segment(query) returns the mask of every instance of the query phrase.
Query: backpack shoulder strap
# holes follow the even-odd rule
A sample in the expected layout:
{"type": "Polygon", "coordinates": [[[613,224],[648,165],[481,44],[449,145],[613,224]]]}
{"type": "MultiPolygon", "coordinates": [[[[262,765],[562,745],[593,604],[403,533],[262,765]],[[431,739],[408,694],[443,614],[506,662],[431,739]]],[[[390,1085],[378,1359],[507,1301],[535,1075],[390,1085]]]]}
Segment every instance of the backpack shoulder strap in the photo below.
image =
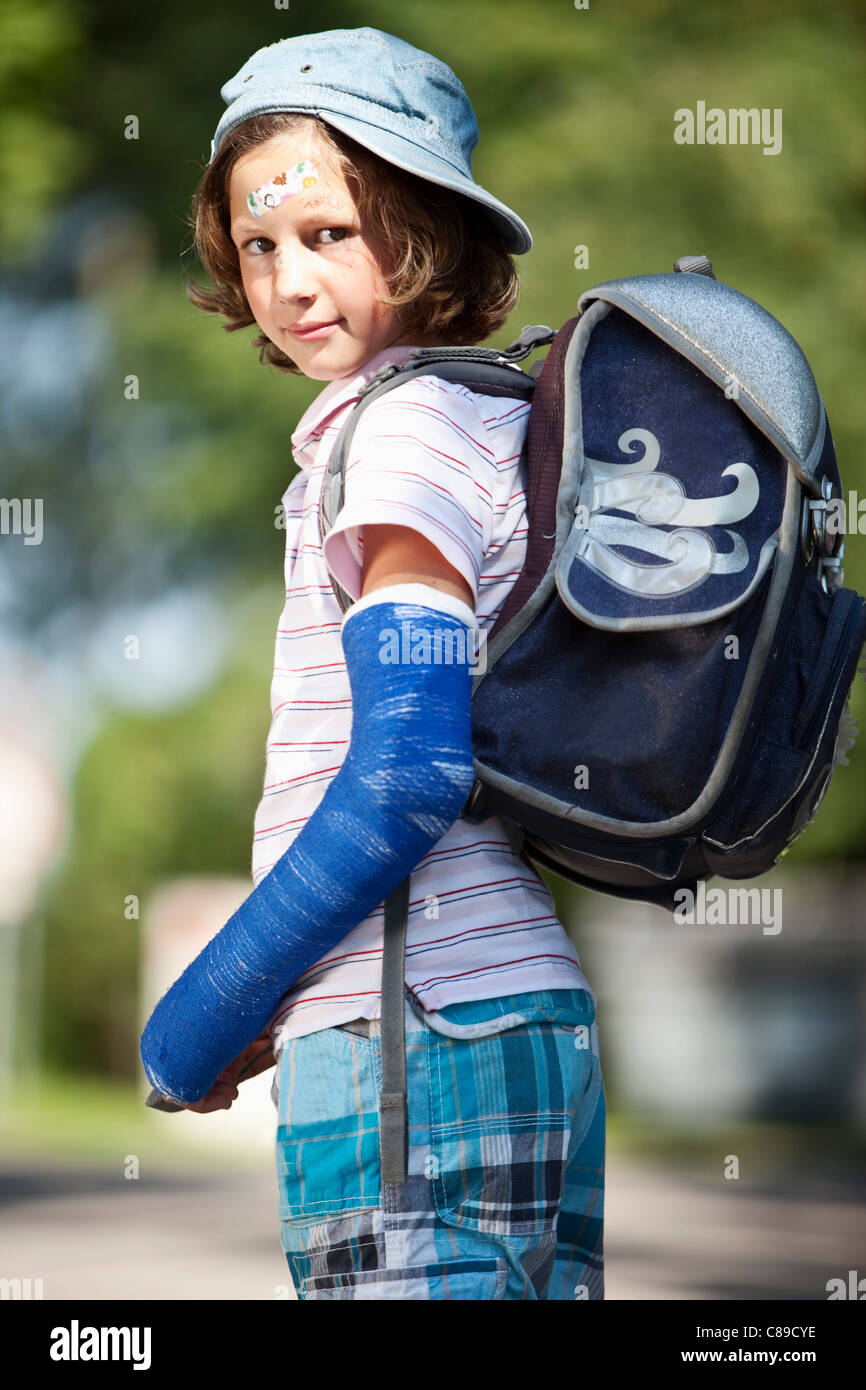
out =
{"type": "MultiPolygon", "coordinates": [[[[527,356],[533,348],[554,337],[554,331],[543,326],[532,326],[524,329],[519,339],[507,349],[462,348],[416,349],[404,364],[385,363],[361,389],[358,400],[345,421],[332,447],[320,497],[319,516],[320,538],[323,542],[336,519],[344,500],[345,468],[350,444],[362,412],[376,399],[404,382],[418,376],[432,374],[487,394],[531,399],[536,385],[535,377],[513,366],[514,358],[527,356]]],[[[331,574],[330,580],[340,606],[345,611],[354,601],[331,574]]]]}

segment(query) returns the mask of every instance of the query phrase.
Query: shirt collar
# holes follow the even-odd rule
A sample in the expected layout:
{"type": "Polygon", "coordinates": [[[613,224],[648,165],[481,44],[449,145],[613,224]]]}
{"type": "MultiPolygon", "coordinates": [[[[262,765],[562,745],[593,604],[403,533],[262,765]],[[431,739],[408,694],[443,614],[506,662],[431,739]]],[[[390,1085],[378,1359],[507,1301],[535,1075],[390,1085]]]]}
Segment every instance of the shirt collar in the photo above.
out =
{"type": "Polygon", "coordinates": [[[387,362],[404,363],[414,349],[412,344],[391,346],[378,352],[353,373],[330,381],[316,397],[301,418],[291,437],[292,451],[299,466],[307,471],[312,460],[310,446],[317,443],[324,431],[325,427],[335,414],[357,398],[360,388],[387,362]]]}

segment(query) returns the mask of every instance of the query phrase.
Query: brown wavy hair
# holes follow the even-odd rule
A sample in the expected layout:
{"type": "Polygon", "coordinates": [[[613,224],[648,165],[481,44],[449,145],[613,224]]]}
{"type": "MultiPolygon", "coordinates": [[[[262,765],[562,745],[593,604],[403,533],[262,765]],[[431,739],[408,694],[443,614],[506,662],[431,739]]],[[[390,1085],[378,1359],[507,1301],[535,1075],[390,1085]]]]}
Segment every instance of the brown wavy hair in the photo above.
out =
{"type": "MultiPolygon", "coordinates": [[[[229,132],[195,190],[187,224],[193,232],[196,254],[215,288],[203,290],[188,279],[186,292],[194,305],[206,312],[223,314],[228,332],[256,323],[243,289],[237,249],[230,237],[229,183],[232,169],[239,157],[276,135],[306,132],[324,145],[324,155],[343,176],[357,208],[362,231],[381,249],[380,268],[389,292],[381,301],[396,308],[403,331],[446,338],[452,346],[477,345],[503,326],[519,295],[521,281],[507,245],[478,203],[389,164],[319,118],[289,111],[253,116],[229,132]]],[[[258,360],[282,371],[301,374],[297,364],[262,332],[252,342],[261,349],[258,360]]]]}

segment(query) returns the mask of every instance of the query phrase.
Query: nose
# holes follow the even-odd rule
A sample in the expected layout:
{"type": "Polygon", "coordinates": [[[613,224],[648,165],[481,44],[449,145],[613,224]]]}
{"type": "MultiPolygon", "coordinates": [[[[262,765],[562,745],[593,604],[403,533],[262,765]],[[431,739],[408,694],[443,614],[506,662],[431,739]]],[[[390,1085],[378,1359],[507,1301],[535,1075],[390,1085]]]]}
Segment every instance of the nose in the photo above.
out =
{"type": "Polygon", "coordinates": [[[314,298],[317,292],[316,273],[316,257],[296,238],[279,241],[276,245],[273,260],[273,285],[276,296],[282,300],[309,299],[314,298]]]}

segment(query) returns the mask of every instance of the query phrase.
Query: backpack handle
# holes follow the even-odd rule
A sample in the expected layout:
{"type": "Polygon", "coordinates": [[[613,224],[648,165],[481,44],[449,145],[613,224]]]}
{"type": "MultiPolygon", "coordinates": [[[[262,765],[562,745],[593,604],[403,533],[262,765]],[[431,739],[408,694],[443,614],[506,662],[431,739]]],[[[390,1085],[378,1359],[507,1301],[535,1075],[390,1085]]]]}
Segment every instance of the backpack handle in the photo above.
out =
{"type": "Polygon", "coordinates": [[[701,274],[709,278],[716,278],[712,265],[707,255],[690,255],[679,257],[674,263],[674,272],[701,274]]]}

